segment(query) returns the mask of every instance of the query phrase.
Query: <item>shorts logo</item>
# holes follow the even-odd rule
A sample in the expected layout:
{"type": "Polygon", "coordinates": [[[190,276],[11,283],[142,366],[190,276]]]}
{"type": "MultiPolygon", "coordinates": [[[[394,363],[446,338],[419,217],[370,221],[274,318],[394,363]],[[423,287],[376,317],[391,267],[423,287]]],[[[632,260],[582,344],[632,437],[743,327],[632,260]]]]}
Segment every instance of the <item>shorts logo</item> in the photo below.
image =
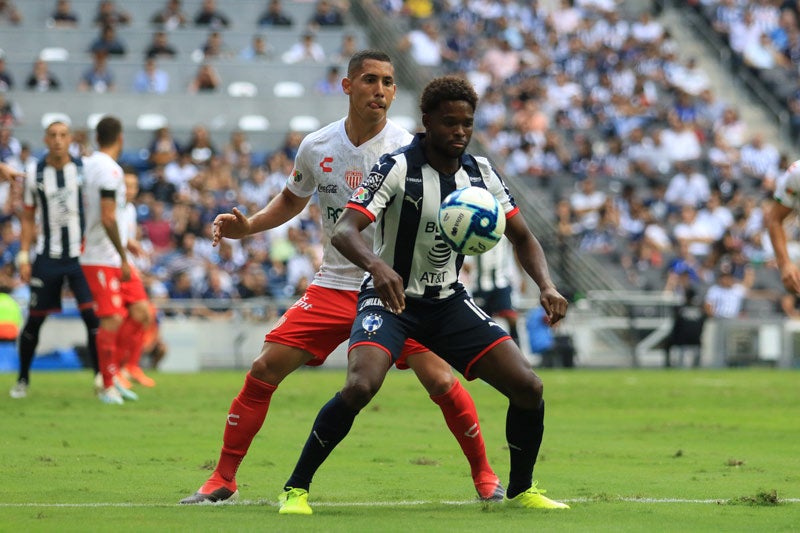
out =
{"type": "Polygon", "coordinates": [[[368,307],[383,307],[383,304],[380,298],[366,298],[360,305],[358,310],[359,312],[363,310],[368,307]]]}
{"type": "Polygon", "coordinates": [[[345,180],[347,184],[351,189],[355,189],[363,180],[363,172],[356,170],[348,170],[345,174],[345,180]]]}
{"type": "Polygon", "coordinates": [[[375,314],[368,314],[362,321],[362,328],[368,333],[374,333],[382,326],[383,320],[379,315],[375,314]]]}

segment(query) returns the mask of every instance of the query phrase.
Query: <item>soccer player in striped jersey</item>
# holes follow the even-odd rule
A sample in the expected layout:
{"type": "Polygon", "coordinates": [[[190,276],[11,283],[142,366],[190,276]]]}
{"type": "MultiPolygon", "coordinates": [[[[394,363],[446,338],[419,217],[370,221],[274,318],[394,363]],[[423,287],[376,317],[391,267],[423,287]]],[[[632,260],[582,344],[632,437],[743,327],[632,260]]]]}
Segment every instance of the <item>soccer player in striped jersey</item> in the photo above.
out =
{"type": "MultiPolygon", "coordinates": [[[[263,209],[248,218],[236,209],[231,213],[219,215],[215,221],[215,244],[221,237],[238,238],[279,226],[300,213],[315,192],[319,198],[326,241],[352,192],[381,154],[392,151],[409,142],[412,135],[386,118],[396,91],[393,64],[385,53],[367,49],[351,57],[342,87],[349,98],[348,116],[306,136],[300,145],[293,172],[282,191],[263,209]]],[[[356,301],[364,271],[347,260],[328,243],[324,248],[323,264],[304,296],[290,308],[267,335],[259,357],[254,361],[241,392],[233,401],[227,418],[219,461],[213,474],[197,492],[180,503],[189,504],[230,500],[238,496],[235,475],[254,437],[264,422],[272,395],[284,378],[303,365],[320,366],[335,348],[348,339],[356,310],[356,301]]],[[[469,462],[474,485],[482,500],[501,500],[505,491],[488,463],[473,399],[454,375],[449,365],[416,342],[408,342],[396,366],[413,370],[434,402],[440,407],[447,424],[469,462]]],[[[371,240],[373,228],[364,230],[363,238],[371,240]]]]}
{"type": "Polygon", "coordinates": [[[788,168],[776,181],[776,186],[771,205],[765,216],[765,224],[768,231],[783,284],[786,290],[795,295],[800,294],[800,269],[790,257],[788,250],[787,236],[784,224],[789,216],[800,212],[800,160],[791,164],[788,168]]]}
{"type": "Polygon", "coordinates": [[[68,124],[56,120],[45,129],[44,142],[48,150],[43,159],[35,166],[28,169],[23,188],[23,209],[21,213],[21,244],[16,260],[21,280],[30,286],[29,314],[19,338],[20,365],[17,382],[9,393],[12,398],[22,398],[27,395],[30,378],[30,369],[38,342],[41,327],[49,314],[59,312],[62,305],[62,291],[65,282],[69,285],[87,329],[87,343],[93,362],[97,365],[96,337],[98,320],[93,309],[93,298],[78,262],[85,225],[85,213],[82,199],[84,180],[84,170],[80,159],[71,158],[68,151],[71,140],[71,132],[68,124]],[[35,240],[35,260],[31,263],[31,252],[35,240]],[[39,228],[37,238],[37,219],[39,228]]]}
{"type": "Polygon", "coordinates": [[[564,509],[568,505],[546,498],[533,482],[533,472],[544,430],[543,385],[509,335],[474,303],[457,277],[464,257],[449,250],[439,234],[437,221],[440,204],[449,193],[468,186],[484,187],[495,195],[507,215],[506,234],[526,272],[540,288],[540,301],[552,325],[566,314],[567,302],[552,283],[541,245],[528,228],[506,186],[486,159],[465,153],[472,134],[474,116],[478,97],[470,83],[454,76],[433,79],[425,88],[419,102],[426,133],[417,134],[411,144],[381,158],[349,201],[333,232],[332,243],[342,255],[366,271],[358,302],[358,313],[351,331],[346,382],[343,389],[321,409],[296,466],[279,497],[281,514],[311,514],[307,492],[317,469],[349,431],[357,414],[366,406],[379,389],[391,365],[399,357],[403,344],[410,336],[429,347],[470,380],[480,378],[509,398],[505,430],[510,456],[510,476],[505,499],[508,505],[529,508],[564,509]],[[361,230],[376,223],[374,247],[361,237],[361,230]]]}
{"type": "Polygon", "coordinates": [[[98,150],[84,159],[86,175],[86,241],[80,263],[96,303],[96,312],[100,322],[97,335],[97,347],[103,383],[103,392],[99,395],[102,401],[112,404],[119,404],[126,400],[137,400],[137,396],[119,373],[121,350],[117,347],[120,342],[143,342],[143,335],[120,338],[120,329],[129,315],[141,332],[151,316],[146,293],[136,271],[132,270],[127,258],[126,243],[127,232],[123,228],[125,222],[126,192],[123,170],[116,161],[120,154],[123,144],[122,123],[114,116],[104,116],[95,127],[98,150]]]}

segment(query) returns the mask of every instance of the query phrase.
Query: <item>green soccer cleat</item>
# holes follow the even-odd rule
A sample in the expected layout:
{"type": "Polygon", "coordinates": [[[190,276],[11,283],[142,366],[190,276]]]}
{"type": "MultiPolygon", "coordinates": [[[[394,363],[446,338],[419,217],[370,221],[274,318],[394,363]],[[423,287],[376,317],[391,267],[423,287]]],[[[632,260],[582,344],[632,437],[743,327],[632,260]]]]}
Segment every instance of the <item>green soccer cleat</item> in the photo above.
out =
{"type": "Polygon", "coordinates": [[[527,490],[510,499],[506,497],[505,501],[508,506],[518,507],[534,509],[567,509],[571,508],[567,504],[549,499],[543,495],[547,490],[537,488],[537,484],[535,481],[533,486],[527,490]]]}
{"type": "Polygon", "coordinates": [[[278,498],[280,507],[279,514],[311,515],[313,511],[308,504],[308,490],[297,488],[288,488],[290,489],[280,494],[278,498]]]}

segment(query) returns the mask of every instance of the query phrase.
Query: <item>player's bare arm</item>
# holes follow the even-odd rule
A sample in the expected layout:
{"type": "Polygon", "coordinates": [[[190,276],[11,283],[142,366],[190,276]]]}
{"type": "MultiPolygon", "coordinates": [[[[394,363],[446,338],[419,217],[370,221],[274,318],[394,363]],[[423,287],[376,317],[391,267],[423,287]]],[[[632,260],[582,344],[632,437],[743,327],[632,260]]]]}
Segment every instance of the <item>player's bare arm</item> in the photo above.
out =
{"type": "Polygon", "coordinates": [[[21,281],[28,283],[31,278],[30,250],[35,234],[35,207],[25,206],[20,214],[20,220],[21,224],[20,233],[20,249],[16,257],[16,261],[21,281]]]}
{"type": "Polygon", "coordinates": [[[13,181],[19,178],[23,178],[26,174],[17,170],[12,166],[5,163],[0,163],[0,180],[9,181],[13,181]]]}
{"type": "Polygon", "coordinates": [[[372,275],[374,288],[385,306],[394,313],[401,313],[405,306],[405,297],[402,277],[376,255],[361,236],[361,231],[372,222],[366,215],[353,209],[346,209],[335,226],[331,239],[331,244],[349,260],[354,264],[367,271],[372,275]]]}
{"type": "Polygon", "coordinates": [[[785,219],[794,211],[789,207],[785,206],[775,201],[773,201],[765,216],[765,223],[767,227],[774,251],[777,264],[779,268],[782,282],[787,291],[796,294],[800,293],[800,270],[791,260],[788,253],[786,232],[784,226],[785,219]]]}
{"type": "Polygon", "coordinates": [[[127,259],[127,253],[120,236],[116,214],[116,204],[115,191],[101,191],[101,222],[107,235],[114,246],[121,259],[121,281],[129,281],[131,274],[130,266],[127,259]]]}
{"type": "Polygon", "coordinates": [[[557,290],[550,276],[544,252],[538,240],[530,230],[521,215],[517,214],[507,220],[505,233],[514,247],[515,254],[524,270],[534,281],[540,289],[540,301],[546,313],[549,323],[553,325],[560,321],[566,314],[568,302],[557,290]]]}
{"type": "Polygon", "coordinates": [[[233,208],[231,213],[218,214],[213,223],[213,238],[212,245],[216,246],[222,238],[238,239],[277,227],[298,215],[306,206],[311,197],[299,197],[285,188],[277,195],[263,208],[248,218],[237,208],[233,208]]]}

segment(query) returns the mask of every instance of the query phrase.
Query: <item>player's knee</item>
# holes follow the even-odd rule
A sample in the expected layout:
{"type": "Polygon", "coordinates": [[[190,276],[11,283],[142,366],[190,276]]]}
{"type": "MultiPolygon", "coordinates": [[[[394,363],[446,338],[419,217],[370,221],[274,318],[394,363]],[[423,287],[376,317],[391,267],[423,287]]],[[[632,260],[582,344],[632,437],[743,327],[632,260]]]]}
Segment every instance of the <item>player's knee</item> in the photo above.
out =
{"type": "Polygon", "coordinates": [[[129,311],[130,317],[144,327],[146,327],[150,325],[152,321],[152,316],[148,305],[144,302],[138,302],[130,306],[129,311]]]}
{"type": "Polygon", "coordinates": [[[511,402],[520,407],[527,409],[537,409],[543,398],[543,381],[535,374],[531,373],[531,375],[517,384],[512,388],[509,398],[511,402]]]}
{"type": "Polygon", "coordinates": [[[425,380],[420,377],[420,379],[427,392],[431,396],[439,396],[447,393],[453,386],[456,379],[452,372],[448,369],[448,371],[426,376],[425,380]]]}
{"type": "Polygon", "coordinates": [[[347,382],[341,393],[342,397],[349,407],[356,410],[361,410],[368,404],[378,391],[379,386],[370,382],[369,380],[359,379],[347,382]]]}

